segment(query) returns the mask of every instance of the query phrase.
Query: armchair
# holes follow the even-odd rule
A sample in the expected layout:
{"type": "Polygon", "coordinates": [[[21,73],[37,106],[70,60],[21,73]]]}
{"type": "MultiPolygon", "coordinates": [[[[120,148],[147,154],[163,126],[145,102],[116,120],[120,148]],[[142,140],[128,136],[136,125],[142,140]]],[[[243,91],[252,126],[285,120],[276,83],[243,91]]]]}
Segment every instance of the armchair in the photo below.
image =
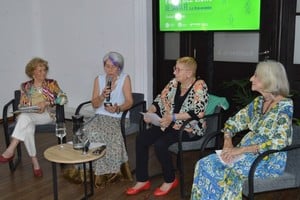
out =
{"type": "MultiPolygon", "coordinates": [[[[4,105],[3,110],[3,124],[5,140],[6,146],[8,147],[10,143],[10,137],[13,131],[16,124],[17,115],[13,114],[10,120],[9,115],[10,110],[15,111],[19,108],[18,107],[21,95],[21,91],[19,90],[15,90],[14,93],[14,98],[4,105]]],[[[40,125],[36,125],[36,127],[35,131],[40,133],[44,133],[55,132],[55,122],[52,123],[40,125]]],[[[9,167],[12,172],[16,170],[17,165],[21,162],[22,153],[20,143],[17,147],[17,154],[16,159],[9,162],[9,167]]],[[[64,106],[58,105],[56,105],[56,122],[65,122],[64,106]]],[[[65,137],[64,140],[65,142],[65,137]]]]}
{"type": "Polygon", "coordinates": [[[265,152],[258,156],[252,165],[248,177],[248,181],[245,181],[243,185],[243,195],[250,200],[254,200],[255,193],[259,193],[263,192],[293,188],[300,188],[300,174],[299,170],[300,164],[300,127],[295,125],[293,128],[294,129],[292,145],[286,147],[280,150],[269,150],[265,152]],[[277,177],[264,179],[255,179],[254,176],[256,168],[260,161],[262,161],[265,156],[278,152],[282,152],[287,151],[287,161],[285,170],[283,174],[277,177]]]}
{"type": "MultiPolygon", "coordinates": [[[[300,127],[293,124],[293,131],[294,129],[293,137],[293,141],[291,145],[284,148],[280,150],[269,150],[265,152],[258,156],[252,164],[249,172],[248,179],[244,181],[242,195],[250,200],[254,200],[255,194],[265,192],[295,188],[300,188],[300,173],[299,169],[300,163],[300,127]],[[287,154],[287,161],[285,170],[283,174],[277,177],[268,178],[264,179],[258,179],[254,177],[255,171],[260,161],[262,161],[265,156],[278,152],[281,152],[286,150],[287,154]]],[[[201,149],[204,149],[210,140],[216,137],[221,137],[224,135],[220,132],[216,132],[206,137],[201,149]]]]}

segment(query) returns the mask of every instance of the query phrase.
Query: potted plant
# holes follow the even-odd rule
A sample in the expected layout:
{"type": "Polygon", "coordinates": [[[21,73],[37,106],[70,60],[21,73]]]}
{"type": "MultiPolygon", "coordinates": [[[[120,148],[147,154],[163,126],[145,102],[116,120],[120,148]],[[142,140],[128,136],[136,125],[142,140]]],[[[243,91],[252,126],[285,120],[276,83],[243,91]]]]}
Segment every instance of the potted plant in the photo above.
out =
{"type": "Polygon", "coordinates": [[[249,80],[249,78],[245,78],[243,79],[239,79],[228,81],[223,82],[223,87],[228,90],[233,92],[231,98],[230,98],[235,109],[236,112],[251,102],[258,94],[257,92],[253,92],[251,89],[251,83],[249,80]]]}

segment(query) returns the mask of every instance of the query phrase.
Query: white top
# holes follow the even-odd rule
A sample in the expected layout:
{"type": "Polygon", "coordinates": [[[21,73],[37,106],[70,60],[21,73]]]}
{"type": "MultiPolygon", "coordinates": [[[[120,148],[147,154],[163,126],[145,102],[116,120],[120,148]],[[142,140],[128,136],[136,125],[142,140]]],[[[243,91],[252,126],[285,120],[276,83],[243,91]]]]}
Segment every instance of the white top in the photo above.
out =
{"type": "MultiPolygon", "coordinates": [[[[116,81],[116,86],[112,91],[110,95],[110,102],[114,105],[116,102],[118,105],[122,105],[124,103],[125,99],[125,97],[123,91],[123,87],[125,79],[127,75],[128,74],[123,73],[122,72],[116,81]]],[[[104,108],[104,104],[103,104],[98,108],[96,109],[95,113],[97,114],[110,116],[118,118],[121,118],[122,114],[123,113],[116,114],[118,113],[111,113],[105,110],[104,108]]],[[[99,86],[100,93],[102,92],[106,85],[106,74],[102,74],[98,76],[99,86]]],[[[129,112],[128,112],[126,117],[128,118],[129,116],[129,112]]]]}

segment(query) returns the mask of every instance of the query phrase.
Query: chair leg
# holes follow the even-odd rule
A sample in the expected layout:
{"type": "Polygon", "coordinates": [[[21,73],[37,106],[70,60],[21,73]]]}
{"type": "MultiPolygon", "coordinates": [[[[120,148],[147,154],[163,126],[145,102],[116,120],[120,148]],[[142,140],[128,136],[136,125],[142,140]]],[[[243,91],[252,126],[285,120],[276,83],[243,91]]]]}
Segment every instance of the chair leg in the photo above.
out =
{"type": "Polygon", "coordinates": [[[184,198],[185,197],[185,193],[184,178],[184,168],[182,162],[182,153],[180,152],[178,152],[177,157],[177,166],[179,170],[179,174],[180,186],[180,192],[181,198],[184,198]]]}
{"type": "Polygon", "coordinates": [[[17,157],[16,159],[9,162],[9,167],[11,172],[14,172],[21,161],[22,154],[21,151],[21,146],[19,143],[17,146],[17,157]]]}

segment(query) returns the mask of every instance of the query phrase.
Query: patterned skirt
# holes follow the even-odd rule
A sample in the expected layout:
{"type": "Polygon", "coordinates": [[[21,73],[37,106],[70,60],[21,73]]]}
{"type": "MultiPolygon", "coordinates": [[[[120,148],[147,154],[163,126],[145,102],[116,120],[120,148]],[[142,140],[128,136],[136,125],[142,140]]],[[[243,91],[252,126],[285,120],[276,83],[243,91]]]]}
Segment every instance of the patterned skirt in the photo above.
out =
{"type": "MultiPolygon", "coordinates": [[[[120,122],[120,118],[116,118],[108,116],[100,115],[96,115],[84,125],[85,131],[90,142],[100,142],[106,144],[106,152],[105,156],[93,162],[93,170],[95,177],[95,187],[101,187],[109,183],[122,179],[132,180],[132,174],[131,174],[128,162],[128,157],[121,131],[120,122]]],[[[73,182],[81,182],[77,180],[82,178],[82,173],[77,165],[76,169],[69,169],[65,171],[64,176],[69,179],[73,179],[73,182]]],[[[129,119],[126,119],[125,125],[128,126],[129,124],[129,119]]]]}

